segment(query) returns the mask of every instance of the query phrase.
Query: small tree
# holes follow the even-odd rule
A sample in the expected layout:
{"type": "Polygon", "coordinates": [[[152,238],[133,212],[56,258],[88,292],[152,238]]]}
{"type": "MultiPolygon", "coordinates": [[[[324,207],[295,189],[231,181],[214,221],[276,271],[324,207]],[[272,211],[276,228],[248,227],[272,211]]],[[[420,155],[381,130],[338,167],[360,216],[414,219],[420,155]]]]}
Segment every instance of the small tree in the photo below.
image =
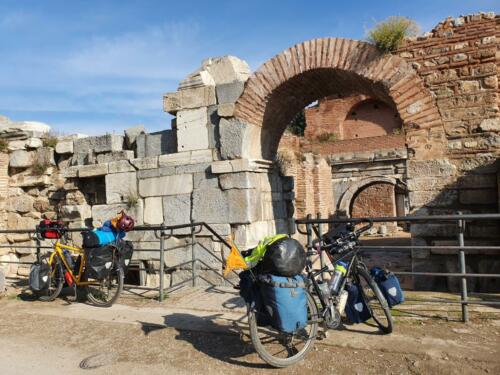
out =
{"type": "Polygon", "coordinates": [[[368,31],[368,41],[376,45],[380,49],[386,52],[392,52],[398,49],[401,45],[405,37],[414,36],[419,32],[419,27],[415,21],[405,17],[399,16],[392,16],[385,20],[377,24],[376,24],[374,28],[368,31]]]}

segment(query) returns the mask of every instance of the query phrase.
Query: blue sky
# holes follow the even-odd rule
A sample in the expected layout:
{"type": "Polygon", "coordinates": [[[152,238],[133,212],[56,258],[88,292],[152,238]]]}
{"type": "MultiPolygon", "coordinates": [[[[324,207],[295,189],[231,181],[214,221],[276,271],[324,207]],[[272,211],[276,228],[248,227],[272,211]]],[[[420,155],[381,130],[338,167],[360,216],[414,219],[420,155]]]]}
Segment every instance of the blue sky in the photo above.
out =
{"type": "Polygon", "coordinates": [[[500,0],[407,0],[368,1],[308,0],[226,1],[96,0],[74,1],[66,0],[0,0],[0,115],[5,115],[15,120],[34,120],[48,123],[58,132],[96,134],[107,132],[120,132],[127,127],[142,123],[150,132],[170,127],[170,117],[162,111],[162,93],[175,90],[180,79],[198,67],[204,58],[230,54],[245,59],[254,70],[267,59],[294,44],[311,38],[331,36],[364,39],[367,29],[391,15],[401,15],[415,19],[424,31],[428,31],[444,18],[482,11],[500,11],[500,0]]]}

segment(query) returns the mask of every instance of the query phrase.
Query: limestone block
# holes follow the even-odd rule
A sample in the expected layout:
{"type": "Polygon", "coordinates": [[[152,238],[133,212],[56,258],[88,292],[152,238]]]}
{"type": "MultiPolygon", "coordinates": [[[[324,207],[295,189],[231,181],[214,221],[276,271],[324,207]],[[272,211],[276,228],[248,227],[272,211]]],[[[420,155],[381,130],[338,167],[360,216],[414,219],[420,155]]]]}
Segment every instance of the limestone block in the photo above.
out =
{"type": "Polygon", "coordinates": [[[24,213],[31,212],[33,209],[34,200],[31,196],[25,195],[21,196],[17,196],[9,197],[7,201],[7,209],[12,212],[17,212],[24,213]]]}
{"type": "Polygon", "coordinates": [[[145,129],[144,125],[136,125],[138,126],[131,127],[124,130],[125,138],[125,140],[127,147],[131,148],[134,144],[136,139],[139,134],[146,133],[146,129],[145,129]]]}
{"type": "Polygon", "coordinates": [[[411,207],[420,207],[424,206],[433,207],[450,207],[458,201],[458,191],[456,190],[445,189],[440,191],[417,191],[409,193],[409,199],[411,207]]]}
{"type": "Polygon", "coordinates": [[[213,78],[216,85],[220,85],[230,83],[236,81],[246,82],[250,75],[250,68],[246,62],[234,56],[224,56],[222,57],[214,58],[207,60],[204,64],[205,68],[213,78]]]}
{"type": "Polygon", "coordinates": [[[221,117],[233,117],[235,108],[235,104],[233,103],[223,103],[218,105],[217,114],[221,117]]]}
{"type": "Polygon", "coordinates": [[[456,238],[458,231],[456,224],[428,224],[412,223],[410,227],[412,238],[417,237],[449,237],[456,238]]]}
{"type": "Polygon", "coordinates": [[[61,173],[64,178],[74,178],[78,176],[78,171],[80,167],[76,166],[72,166],[72,167],[65,168],[61,170],[61,173]]]}
{"type": "Polygon", "coordinates": [[[145,198],[144,203],[144,224],[163,224],[163,210],[162,197],[148,197],[150,198],[145,198]]]}
{"type": "Polygon", "coordinates": [[[41,165],[49,165],[54,166],[56,165],[54,155],[54,149],[50,147],[40,147],[36,152],[36,162],[41,165]]]}
{"type": "Polygon", "coordinates": [[[39,176],[23,175],[16,175],[15,177],[11,177],[10,182],[10,187],[23,187],[42,186],[46,186],[51,184],[50,176],[46,175],[39,176]]]}
{"type": "Polygon", "coordinates": [[[191,222],[191,194],[179,194],[181,195],[167,196],[159,199],[163,199],[163,221],[165,225],[176,225],[187,224],[191,222]]]}
{"type": "Polygon", "coordinates": [[[70,160],[70,165],[73,166],[82,165],[95,164],[97,160],[96,157],[95,153],[91,150],[83,153],[74,153],[70,160]]]}
{"type": "Polygon", "coordinates": [[[41,139],[39,138],[31,137],[33,138],[29,138],[26,143],[26,147],[31,149],[35,149],[39,148],[43,146],[43,143],[41,139]]]}
{"type": "Polygon", "coordinates": [[[25,149],[27,144],[27,140],[16,140],[8,143],[7,150],[10,151],[24,150],[25,149]]]}
{"type": "MultiPolygon", "coordinates": [[[[175,168],[175,172],[170,174],[176,174],[195,173],[209,171],[211,163],[196,163],[198,164],[193,164],[177,166],[175,168]]],[[[173,168],[171,167],[163,167],[166,168],[173,168]]]]}
{"type": "Polygon", "coordinates": [[[229,204],[229,223],[239,223],[244,224],[258,221],[262,216],[260,200],[260,192],[253,189],[233,189],[227,191],[229,204]]]}
{"type": "Polygon", "coordinates": [[[179,92],[169,92],[171,93],[166,93],[163,98],[163,109],[164,111],[174,115],[178,112],[177,111],[181,109],[179,92]]]}
{"type": "Polygon", "coordinates": [[[136,154],[137,158],[152,157],[164,154],[174,153],[177,152],[177,135],[175,129],[171,129],[148,134],[141,133],[137,136],[135,141],[136,143],[136,154]]]}
{"type": "Polygon", "coordinates": [[[33,165],[35,154],[36,153],[28,151],[20,150],[16,150],[10,154],[10,157],[9,166],[15,168],[25,168],[29,167],[33,165]]]}
{"type": "Polygon", "coordinates": [[[244,81],[236,81],[228,83],[216,85],[216,89],[217,101],[219,104],[230,103],[235,103],[243,92],[244,88],[244,81]]]}
{"type": "Polygon", "coordinates": [[[228,160],[224,160],[220,161],[216,161],[211,164],[211,172],[214,174],[231,173],[233,172],[233,168],[231,162],[228,160]]]}
{"type": "Polygon", "coordinates": [[[212,189],[219,188],[219,181],[217,175],[215,175],[211,173],[207,170],[207,171],[196,173],[193,174],[193,188],[196,189],[212,189]]]}
{"type": "Polygon", "coordinates": [[[479,127],[482,131],[500,131],[500,118],[491,118],[483,120],[480,124],[479,127]]]}
{"type": "Polygon", "coordinates": [[[55,150],[57,154],[72,154],[74,150],[73,141],[73,139],[62,139],[58,141],[56,145],[55,150]]]}
{"type": "Polygon", "coordinates": [[[215,82],[213,78],[209,72],[205,69],[205,65],[203,67],[197,70],[190,74],[180,82],[178,89],[181,91],[186,89],[199,87],[210,86],[215,86],[215,82]]]}
{"type": "Polygon", "coordinates": [[[221,118],[219,124],[220,145],[221,151],[221,157],[224,159],[235,159],[249,157],[256,158],[260,158],[260,148],[261,140],[260,138],[261,128],[241,122],[240,120],[233,118],[221,118]]]}
{"type": "Polygon", "coordinates": [[[94,227],[101,226],[105,221],[110,219],[114,217],[123,210],[129,215],[133,217],[137,226],[143,224],[143,220],[144,204],[142,199],[139,199],[135,205],[130,207],[125,203],[120,203],[101,205],[96,205],[92,206],[92,213],[93,225],[94,227]]]}
{"type": "Polygon", "coordinates": [[[246,189],[259,188],[260,186],[261,178],[260,174],[256,173],[246,172],[240,172],[236,173],[231,173],[219,175],[219,181],[220,185],[223,190],[234,189],[246,189]]]}
{"type": "Polygon", "coordinates": [[[237,247],[241,250],[246,250],[254,247],[265,237],[274,234],[269,232],[269,225],[268,221],[259,221],[244,225],[236,225],[234,231],[234,240],[237,247]]]}
{"type": "Polygon", "coordinates": [[[191,193],[193,189],[193,180],[192,175],[188,174],[178,175],[166,176],[144,179],[139,181],[139,194],[141,197],[160,196],[166,196],[191,193]]]}
{"type": "Polygon", "coordinates": [[[138,197],[137,184],[137,178],[135,172],[126,172],[124,173],[119,173],[109,174],[105,176],[106,192],[106,202],[109,204],[115,203],[126,202],[131,198],[135,198],[138,197]]]}
{"type": "MultiPolygon", "coordinates": [[[[117,151],[109,153],[98,154],[96,157],[97,163],[101,164],[124,160],[129,160],[134,158],[134,151],[130,150],[124,150],[120,151],[117,151]]],[[[115,173],[110,171],[109,173],[115,173]]]]}
{"type": "Polygon", "coordinates": [[[134,167],[128,160],[121,160],[119,161],[109,162],[108,165],[108,173],[112,174],[116,173],[131,172],[135,172],[136,169],[134,167]]]}
{"type": "Polygon", "coordinates": [[[61,214],[62,218],[69,220],[79,220],[81,221],[90,218],[92,215],[91,211],[91,207],[87,204],[83,204],[81,205],[65,205],[61,207],[61,214]]]}
{"type": "Polygon", "coordinates": [[[106,164],[99,164],[95,165],[91,165],[79,166],[78,169],[78,177],[81,178],[85,178],[99,176],[106,175],[108,172],[108,165],[106,164]]]}
{"type": "Polygon", "coordinates": [[[219,223],[228,223],[229,215],[229,202],[227,194],[219,189],[201,189],[193,191],[192,220],[196,222],[219,223]]]}
{"type": "Polygon", "coordinates": [[[130,162],[136,169],[141,170],[154,169],[158,167],[158,158],[159,157],[156,156],[152,157],[148,157],[132,159],[131,158],[130,162]]]}
{"type": "Polygon", "coordinates": [[[159,158],[159,167],[171,166],[175,166],[191,164],[204,163],[212,161],[212,153],[210,149],[204,150],[198,150],[183,152],[173,153],[175,154],[161,155],[159,158]]]}
{"type": "Polygon", "coordinates": [[[91,149],[96,153],[100,153],[116,151],[121,151],[123,148],[124,137],[120,135],[108,134],[108,135],[89,137],[74,140],[74,153],[88,153],[91,149]]]}
{"type": "Polygon", "coordinates": [[[203,107],[207,107],[216,104],[216,95],[214,86],[200,86],[202,87],[197,87],[179,90],[180,105],[182,109],[190,109],[203,107]]]}
{"type": "Polygon", "coordinates": [[[208,116],[207,107],[190,110],[182,110],[177,113],[177,145],[179,151],[183,151],[207,149],[209,148],[208,128],[208,116]]]}
{"type": "Polygon", "coordinates": [[[449,188],[453,188],[456,186],[455,179],[452,177],[435,178],[435,177],[417,177],[415,178],[407,179],[407,186],[409,191],[425,191],[440,190],[446,187],[449,188]]]}
{"type": "Polygon", "coordinates": [[[444,177],[452,176],[456,174],[456,167],[447,160],[438,160],[425,160],[427,161],[412,160],[408,161],[408,176],[411,177],[444,177]]]}
{"type": "Polygon", "coordinates": [[[459,193],[459,199],[460,203],[465,204],[471,205],[488,204],[497,204],[498,200],[498,193],[497,189],[477,189],[473,190],[461,190],[459,193]]]}

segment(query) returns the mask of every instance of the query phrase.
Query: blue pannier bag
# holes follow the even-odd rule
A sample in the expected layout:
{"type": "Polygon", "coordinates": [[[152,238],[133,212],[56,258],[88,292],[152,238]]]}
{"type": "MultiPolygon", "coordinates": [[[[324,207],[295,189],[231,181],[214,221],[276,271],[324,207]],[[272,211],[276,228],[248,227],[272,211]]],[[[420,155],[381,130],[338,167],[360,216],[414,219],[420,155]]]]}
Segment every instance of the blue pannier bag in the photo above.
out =
{"type": "Polygon", "coordinates": [[[307,323],[307,299],[305,282],[303,277],[299,275],[291,277],[285,277],[265,274],[256,276],[258,281],[258,290],[261,297],[262,308],[265,312],[265,315],[272,327],[280,331],[288,333],[295,333],[300,329],[305,327],[307,323]]]}
{"type": "Polygon", "coordinates": [[[360,284],[348,284],[346,288],[348,293],[348,297],[345,309],[346,314],[350,322],[355,323],[361,323],[366,321],[372,317],[371,313],[369,308],[364,300],[360,284]]]}
{"type": "Polygon", "coordinates": [[[390,308],[403,302],[404,302],[404,296],[403,291],[397,278],[394,274],[379,268],[375,267],[370,270],[372,276],[378,285],[382,293],[386,299],[390,308]]]}

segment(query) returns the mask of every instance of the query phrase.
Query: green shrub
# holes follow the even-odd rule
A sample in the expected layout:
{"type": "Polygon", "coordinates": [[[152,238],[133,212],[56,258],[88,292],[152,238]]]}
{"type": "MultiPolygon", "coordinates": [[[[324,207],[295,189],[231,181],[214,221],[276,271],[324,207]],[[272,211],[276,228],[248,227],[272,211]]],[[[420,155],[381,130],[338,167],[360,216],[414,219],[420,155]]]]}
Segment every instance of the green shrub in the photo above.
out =
{"type": "Polygon", "coordinates": [[[58,134],[55,134],[57,133],[50,131],[42,140],[42,142],[44,147],[48,147],[55,148],[58,142],[58,134]]]}
{"type": "Polygon", "coordinates": [[[33,164],[32,169],[32,174],[36,176],[40,176],[42,175],[46,172],[50,165],[47,163],[42,163],[37,161],[33,164]]]}
{"type": "Polygon", "coordinates": [[[418,33],[419,28],[416,22],[405,17],[397,16],[392,16],[386,20],[375,25],[375,27],[368,31],[368,41],[374,44],[383,51],[390,52],[397,50],[401,45],[405,37],[414,36],[418,33]]]}
{"type": "Polygon", "coordinates": [[[295,117],[288,126],[286,130],[295,135],[300,137],[304,136],[304,132],[306,125],[305,113],[302,109],[295,117]]]}
{"type": "Polygon", "coordinates": [[[335,142],[337,139],[337,135],[334,133],[325,132],[325,133],[318,134],[316,138],[318,142],[323,143],[335,142]]]}

